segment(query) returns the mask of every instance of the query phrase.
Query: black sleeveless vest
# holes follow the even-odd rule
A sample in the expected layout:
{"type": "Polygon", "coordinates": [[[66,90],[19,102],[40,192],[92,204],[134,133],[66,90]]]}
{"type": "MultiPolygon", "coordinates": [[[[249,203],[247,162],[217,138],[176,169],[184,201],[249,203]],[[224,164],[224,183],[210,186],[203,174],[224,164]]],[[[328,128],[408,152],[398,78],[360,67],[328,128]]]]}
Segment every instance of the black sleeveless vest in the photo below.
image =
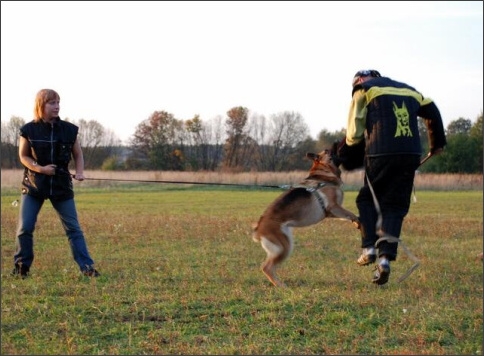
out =
{"type": "Polygon", "coordinates": [[[25,167],[22,184],[22,194],[28,194],[43,199],[66,200],[74,197],[72,178],[69,173],[68,166],[72,156],[72,149],[78,133],[78,127],[74,124],[58,119],[52,125],[41,120],[38,122],[31,121],[20,128],[20,135],[29,141],[31,148],[32,157],[42,166],[50,164],[57,165],[55,176],[48,176],[34,172],[25,167]]]}

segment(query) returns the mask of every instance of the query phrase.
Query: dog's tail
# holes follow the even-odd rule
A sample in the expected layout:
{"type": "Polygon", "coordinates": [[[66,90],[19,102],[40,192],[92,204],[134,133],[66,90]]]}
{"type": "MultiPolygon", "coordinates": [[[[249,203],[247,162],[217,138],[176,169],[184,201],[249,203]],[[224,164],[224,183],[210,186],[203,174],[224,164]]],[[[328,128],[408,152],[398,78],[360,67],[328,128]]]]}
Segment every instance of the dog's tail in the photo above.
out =
{"type": "Polygon", "coordinates": [[[262,220],[262,216],[258,219],[260,220],[256,223],[253,223],[252,226],[252,238],[254,242],[260,242],[261,240],[261,238],[258,232],[258,228],[261,220],[262,220]]]}

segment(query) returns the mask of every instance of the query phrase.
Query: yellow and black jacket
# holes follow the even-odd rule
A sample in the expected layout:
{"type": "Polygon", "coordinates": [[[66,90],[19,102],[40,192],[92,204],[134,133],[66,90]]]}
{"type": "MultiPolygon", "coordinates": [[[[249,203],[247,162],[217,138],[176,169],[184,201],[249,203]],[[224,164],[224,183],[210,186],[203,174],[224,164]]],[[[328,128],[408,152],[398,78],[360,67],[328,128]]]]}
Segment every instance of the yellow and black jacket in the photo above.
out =
{"type": "Polygon", "coordinates": [[[441,114],[432,99],[426,98],[412,87],[404,83],[398,82],[386,77],[377,77],[355,86],[352,92],[352,101],[349,114],[346,138],[346,145],[350,146],[361,145],[365,140],[365,155],[370,157],[407,154],[420,156],[422,152],[418,128],[418,117],[422,118],[428,130],[430,151],[432,152],[439,148],[443,148],[446,144],[445,134],[441,114]]]}

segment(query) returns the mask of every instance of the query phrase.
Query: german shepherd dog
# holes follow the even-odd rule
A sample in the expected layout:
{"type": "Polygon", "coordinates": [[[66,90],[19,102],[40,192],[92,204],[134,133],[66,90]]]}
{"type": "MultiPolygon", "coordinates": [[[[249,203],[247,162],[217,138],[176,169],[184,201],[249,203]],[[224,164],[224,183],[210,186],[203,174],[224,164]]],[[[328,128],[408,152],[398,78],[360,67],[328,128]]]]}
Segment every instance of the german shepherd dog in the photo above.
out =
{"type": "Polygon", "coordinates": [[[313,161],[308,177],[298,184],[291,187],[288,191],[283,193],[270,205],[266,209],[257,223],[253,225],[253,232],[252,237],[255,242],[259,242],[268,255],[260,268],[273,285],[277,287],[284,287],[285,285],[275,274],[275,268],[290,256],[294,246],[292,227],[306,227],[317,223],[328,217],[349,220],[359,229],[360,224],[357,216],[342,207],[343,197],[341,174],[340,169],[333,163],[331,150],[324,150],[318,154],[308,152],[305,156],[313,161]]]}

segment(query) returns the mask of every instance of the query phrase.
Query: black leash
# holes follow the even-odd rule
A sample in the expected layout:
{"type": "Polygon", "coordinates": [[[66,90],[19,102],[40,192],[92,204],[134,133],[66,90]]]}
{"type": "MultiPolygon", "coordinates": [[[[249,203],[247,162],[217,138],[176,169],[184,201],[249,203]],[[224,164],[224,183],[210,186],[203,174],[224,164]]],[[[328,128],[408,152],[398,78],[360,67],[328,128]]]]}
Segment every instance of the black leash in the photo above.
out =
{"type": "MultiPolygon", "coordinates": [[[[132,182],[147,183],[179,184],[200,185],[211,185],[228,186],[251,187],[271,188],[288,189],[292,186],[290,185],[249,185],[245,184],[225,183],[200,182],[175,181],[159,180],[148,180],[126,179],[100,178],[87,178],[87,177],[83,179],[86,180],[112,181],[132,182]]],[[[74,178],[76,176],[73,174],[70,175],[74,178]]]]}

